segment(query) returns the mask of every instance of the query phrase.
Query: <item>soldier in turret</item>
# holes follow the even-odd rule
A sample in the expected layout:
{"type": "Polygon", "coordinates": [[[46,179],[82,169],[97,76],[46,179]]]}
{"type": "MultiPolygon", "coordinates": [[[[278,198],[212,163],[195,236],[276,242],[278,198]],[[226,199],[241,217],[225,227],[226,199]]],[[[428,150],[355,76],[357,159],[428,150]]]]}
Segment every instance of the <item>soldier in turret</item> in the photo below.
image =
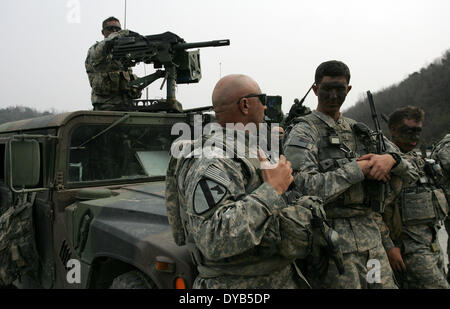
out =
{"type": "Polygon", "coordinates": [[[128,82],[137,79],[130,68],[124,67],[118,60],[113,60],[110,52],[114,39],[120,37],[129,35],[130,31],[121,29],[120,21],[114,17],[108,17],[102,24],[102,33],[105,39],[95,44],[89,48],[87,57],[85,63],[86,70],[92,90],[91,95],[91,99],[94,110],[129,110],[133,105],[133,99],[138,99],[141,95],[141,91],[128,86],[128,82]]]}

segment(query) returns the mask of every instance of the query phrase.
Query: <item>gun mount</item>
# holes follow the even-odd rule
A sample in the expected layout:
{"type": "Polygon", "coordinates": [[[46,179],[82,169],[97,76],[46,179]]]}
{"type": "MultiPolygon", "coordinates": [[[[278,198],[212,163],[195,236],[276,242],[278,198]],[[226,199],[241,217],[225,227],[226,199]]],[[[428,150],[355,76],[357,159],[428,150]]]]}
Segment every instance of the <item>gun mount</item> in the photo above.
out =
{"type": "Polygon", "coordinates": [[[136,103],[136,109],[148,111],[167,110],[182,112],[181,104],[176,99],[175,89],[177,84],[181,84],[196,83],[200,81],[201,77],[200,54],[199,50],[187,51],[188,49],[197,48],[227,46],[231,44],[229,39],[189,43],[177,35],[171,32],[166,32],[162,34],[143,36],[133,32],[130,36],[117,38],[112,47],[112,53],[113,59],[120,61],[125,67],[131,67],[141,62],[148,64],[153,63],[155,69],[159,69],[164,68],[164,70],[158,70],[154,73],[130,82],[130,86],[141,90],[160,78],[164,77],[164,81],[161,88],[167,83],[167,96],[165,100],[138,100],[136,103]]]}

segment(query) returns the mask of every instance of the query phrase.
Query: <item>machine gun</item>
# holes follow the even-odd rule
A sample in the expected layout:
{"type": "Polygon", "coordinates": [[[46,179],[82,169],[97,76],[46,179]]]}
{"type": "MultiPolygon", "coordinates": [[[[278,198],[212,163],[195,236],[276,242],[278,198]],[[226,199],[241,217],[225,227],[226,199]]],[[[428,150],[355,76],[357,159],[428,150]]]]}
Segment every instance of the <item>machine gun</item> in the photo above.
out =
{"type": "Polygon", "coordinates": [[[199,82],[201,78],[200,55],[199,50],[191,51],[186,50],[196,48],[225,46],[230,45],[230,39],[201,42],[187,43],[179,36],[171,32],[166,32],[161,34],[144,36],[134,33],[129,36],[117,38],[114,42],[112,48],[112,53],[113,59],[120,61],[125,67],[131,67],[141,62],[148,64],[153,63],[155,69],[159,69],[164,68],[164,70],[158,70],[154,73],[130,82],[128,86],[141,90],[158,79],[164,77],[164,81],[161,88],[167,83],[167,95],[166,100],[136,100],[136,106],[139,110],[152,111],[163,110],[182,112],[181,104],[177,101],[175,92],[177,84],[195,83],[199,82]],[[140,107],[139,103],[144,103],[140,107]]]}
{"type": "MultiPolygon", "coordinates": [[[[385,197],[389,190],[389,184],[373,180],[367,180],[369,188],[368,193],[370,197],[369,200],[370,207],[375,211],[380,213],[384,213],[384,203],[385,197]]],[[[387,148],[384,139],[383,132],[382,132],[372,95],[370,91],[367,91],[368,100],[375,129],[373,132],[373,136],[375,136],[376,140],[376,153],[381,154],[385,152],[387,148]]]]}

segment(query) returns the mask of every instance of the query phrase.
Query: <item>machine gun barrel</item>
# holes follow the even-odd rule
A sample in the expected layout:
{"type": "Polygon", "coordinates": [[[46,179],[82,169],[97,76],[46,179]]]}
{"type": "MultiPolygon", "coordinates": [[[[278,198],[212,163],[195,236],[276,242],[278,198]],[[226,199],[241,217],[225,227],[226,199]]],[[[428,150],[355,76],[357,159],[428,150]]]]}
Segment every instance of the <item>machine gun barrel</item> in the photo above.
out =
{"type": "Polygon", "coordinates": [[[194,48],[213,47],[226,46],[230,45],[230,41],[229,39],[225,39],[223,40],[217,40],[200,42],[186,43],[181,43],[174,45],[174,49],[177,50],[184,50],[194,48]]]}

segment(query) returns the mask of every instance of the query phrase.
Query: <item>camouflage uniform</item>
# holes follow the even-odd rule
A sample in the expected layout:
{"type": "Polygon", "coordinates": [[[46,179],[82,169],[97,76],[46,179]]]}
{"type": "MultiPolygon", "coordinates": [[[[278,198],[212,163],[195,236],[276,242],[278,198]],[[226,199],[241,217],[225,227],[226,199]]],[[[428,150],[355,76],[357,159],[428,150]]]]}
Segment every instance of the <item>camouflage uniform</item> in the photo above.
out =
{"type": "MultiPolygon", "coordinates": [[[[383,222],[380,215],[372,211],[368,206],[368,197],[364,184],[364,175],[356,161],[359,156],[372,152],[371,138],[358,138],[354,131],[356,122],[341,115],[336,122],[330,117],[318,111],[314,111],[310,114],[296,119],[295,125],[287,134],[284,146],[284,152],[287,158],[292,164],[295,185],[297,189],[312,195],[316,195],[324,200],[326,215],[342,239],[341,246],[344,256],[345,271],[344,275],[339,275],[335,266],[331,262],[325,279],[321,281],[315,280],[313,287],[322,288],[396,288],[389,263],[383,247],[388,250],[394,246],[389,237],[389,231],[383,222]],[[368,275],[367,262],[372,259],[379,260],[381,269],[380,283],[368,283],[366,279],[368,275]]],[[[401,160],[398,166],[392,169],[393,173],[406,177],[416,177],[415,171],[407,161],[401,160]]],[[[389,152],[399,153],[398,149],[386,140],[389,152]]]]}
{"type": "Polygon", "coordinates": [[[132,106],[133,100],[140,98],[141,92],[130,88],[126,83],[137,78],[132,72],[132,70],[123,66],[120,62],[112,59],[112,55],[109,50],[115,38],[129,35],[129,30],[120,30],[122,31],[112,33],[104,40],[96,43],[89,48],[85,64],[86,70],[92,90],[91,95],[91,99],[94,109],[105,110],[127,110],[132,106]]]}
{"type": "Polygon", "coordinates": [[[439,244],[437,232],[440,227],[440,221],[446,217],[447,211],[447,203],[443,191],[435,186],[434,181],[426,172],[424,159],[418,153],[411,151],[406,154],[419,172],[419,179],[411,184],[404,184],[400,191],[394,188],[395,196],[388,205],[384,217],[391,231],[391,237],[394,241],[395,245],[401,249],[402,257],[407,269],[405,273],[399,280],[403,287],[408,288],[449,288],[445,275],[443,254],[439,244]]]}
{"type": "MultiPolygon", "coordinates": [[[[272,186],[263,181],[258,158],[224,158],[220,157],[207,157],[178,159],[175,169],[171,160],[166,181],[166,205],[175,240],[180,245],[187,244],[199,272],[193,287],[198,288],[292,288],[305,287],[304,281],[298,279],[303,276],[293,262],[297,257],[304,258],[309,252],[311,234],[306,226],[310,223],[311,215],[306,207],[288,206],[285,201],[272,186]],[[294,228],[295,237],[288,237],[282,232],[289,229],[289,222],[297,224],[300,228],[294,228]],[[170,185],[172,179],[176,182],[176,189],[170,185]]],[[[222,134],[215,134],[203,137],[203,141],[215,141],[215,146],[212,152],[223,149],[225,130],[222,134]]],[[[301,203],[312,205],[322,205],[320,201],[311,197],[303,197],[301,203]]],[[[243,131],[234,131],[238,135],[242,135],[243,131]]]]}
{"type": "MultiPolygon", "coordinates": [[[[434,146],[432,153],[432,159],[439,163],[442,169],[442,177],[440,181],[439,181],[442,188],[444,189],[448,203],[450,203],[450,134],[447,134],[439,143],[434,146]]],[[[450,217],[447,217],[444,222],[446,231],[449,236],[450,234],[450,217]]],[[[447,241],[447,254],[450,258],[450,235],[447,241]]],[[[448,271],[447,279],[450,283],[450,271],[448,271]]]]}

